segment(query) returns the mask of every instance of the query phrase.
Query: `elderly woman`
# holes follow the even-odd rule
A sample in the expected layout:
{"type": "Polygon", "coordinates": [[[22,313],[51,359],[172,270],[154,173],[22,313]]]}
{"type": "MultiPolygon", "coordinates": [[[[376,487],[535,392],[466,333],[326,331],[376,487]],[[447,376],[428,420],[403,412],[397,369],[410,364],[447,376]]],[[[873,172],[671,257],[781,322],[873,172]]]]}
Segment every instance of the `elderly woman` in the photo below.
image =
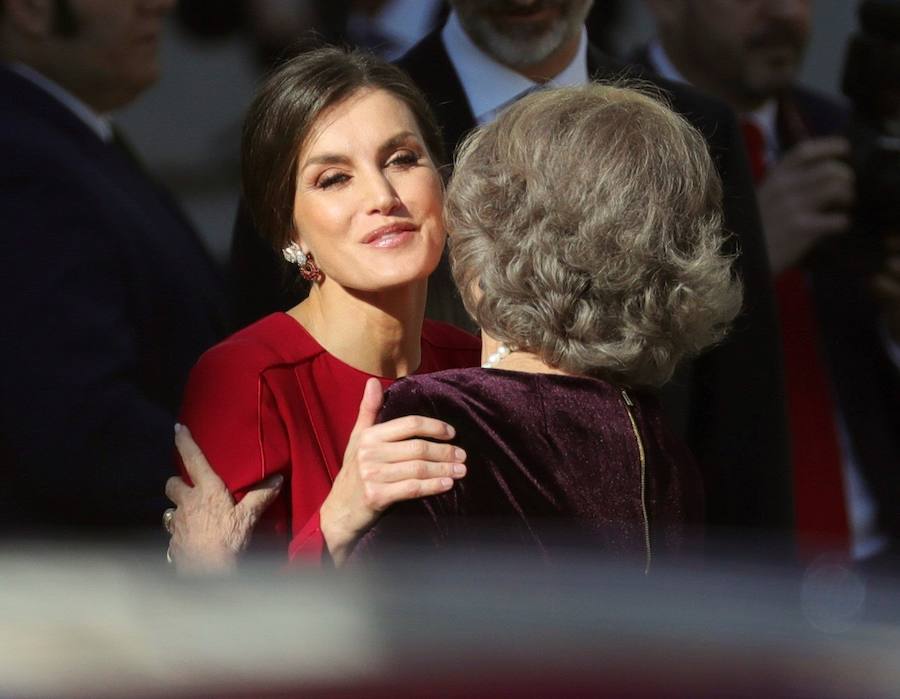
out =
{"type": "Polygon", "coordinates": [[[642,553],[648,567],[654,551],[670,553],[682,546],[686,525],[702,523],[700,481],[686,448],[669,432],[653,391],[670,377],[678,361],[720,339],[740,307],[741,291],[721,250],[720,185],[701,136],[683,120],[653,98],[630,89],[595,85],[533,94],[510,108],[496,122],[475,132],[461,148],[445,207],[454,276],[466,307],[482,330],[484,366],[406,378],[387,391],[382,420],[410,413],[439,417],[457,427],[457,444],[470,453],[469,476],[445,494],[393,508],[363,541],[367,550],[401,535],[400,516],[418,514],[412,540],[437,546],[499,534],[504,542],[529,543],[545,554],[553,547],[545,536],[580,528],[605,553],[642,553]]]}
{"type": "Polygon", "coordinates": [[[436,546],[479,537],[486,517],[512,531],[514,538],[547,550],[538,523],[578,522],[603,550],[616,554],[640,554],[648,567],[655,552],[673,552],[683,544],[686,524],[700,521],[700,481],[687,449],[669,432],[653,391],[670,377],[678,361],[719,340],[740,308],[741,290],[722,248],[720,184],[701,135],[659,101],[632,89],[595,85],[532,94],[506,111],[497,121],[476,131],[462,147],[445,205],[454,274],[467,309],[482,329],[482,367],[444,371],[400,380],[387,391],[382,421],[413,413],[438,418],[456,426],[456,441],[468,454],[469,476],[442,494],[393,507],[363,540],[363,549],[371,553],[395,535],[401,515],[419,514],[415,537],[436,546]]]}

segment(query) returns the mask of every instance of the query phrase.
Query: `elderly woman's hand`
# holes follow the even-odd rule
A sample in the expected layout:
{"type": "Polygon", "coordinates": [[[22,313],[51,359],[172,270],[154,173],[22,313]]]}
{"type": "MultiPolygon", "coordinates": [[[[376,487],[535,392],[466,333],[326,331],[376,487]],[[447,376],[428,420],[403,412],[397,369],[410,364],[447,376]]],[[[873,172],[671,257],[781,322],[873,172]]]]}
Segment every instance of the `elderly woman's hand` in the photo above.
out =
{"type": "Polygon", "coordinates": [[[179,572],[204,573],[229,571],[236,566],[238,554],[246,548],[251,538],[253,528],[260,517],[277,495],[283,479],[280,475],[271,476],[249,491],[237,505],[224,483],[213,470],[185,426],[176,426],[175,443],[194,486],[188,486],[180,477],[171,477],[166,484],[166,496],[177,506],[167,524],[171,535],[169,553],[179,572]]]}
{"type": "Polygon", "coordinates": [[[341,468],[326,499],[320,509],[320,527],[330,554],[336,565],[343,563],[357,540],[376,520],[385,509],[395,502],[441,493],[452,488],[454,480],[465,475],[465,451],[451,445],[432,442],[426,439],[451,439],[455,434],[453,427],[439,420],[418,416],[401,417],[379,424],[374,424],[382,404],[383,394],[380,383],[370,378],[366,385],[357,420],[350,437],[341,468]]]}

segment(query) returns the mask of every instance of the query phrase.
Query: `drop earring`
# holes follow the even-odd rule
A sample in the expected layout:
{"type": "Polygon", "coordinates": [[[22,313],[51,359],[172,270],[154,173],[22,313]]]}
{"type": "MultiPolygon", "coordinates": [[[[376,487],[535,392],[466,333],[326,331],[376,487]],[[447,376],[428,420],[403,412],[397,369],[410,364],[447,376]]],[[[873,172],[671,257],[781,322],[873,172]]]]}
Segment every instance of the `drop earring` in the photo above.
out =
{"type": "Polygon", "coordinates": [[[315,263],[312,253],[304,252],[296,242],[292,242],[282,250],[285,260],[297,266],[300,274],[305,280],[313,282],[320,281],[323,275],[320,269],[315,263]]]}

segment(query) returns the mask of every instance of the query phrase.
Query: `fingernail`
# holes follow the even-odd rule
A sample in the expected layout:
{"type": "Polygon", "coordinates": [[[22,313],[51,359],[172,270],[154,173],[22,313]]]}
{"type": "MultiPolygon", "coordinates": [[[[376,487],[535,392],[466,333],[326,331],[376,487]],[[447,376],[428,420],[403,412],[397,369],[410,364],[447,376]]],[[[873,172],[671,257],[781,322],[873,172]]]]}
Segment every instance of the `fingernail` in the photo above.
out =
{"type": "Polygon", "coordinates": [[[281,487],[284,481],[284,477],[283,476],[279,474],[273,480],[273,487],[277,488],[281,487]]]}
{"type": "Polygon", "coordinates": [[[455,476],[461,476],[465,475],[466,471],[465,465],[461,464],[454,464],[452,469],[455,476]]]}
{"type": "Polygon", "coordinates": [[[453,426],[448,424],[445,424],[446,429],[449,436],[452,437],[456,434],[456,432],[453,426]]]}
{"type": "Polygon", "coordinates": [[[179,423],[175,423],[174,428],[175,435],[176,434],[178,434],[181,430],[183,426],[183,425],[179,423]]]}
{"type": "Polygon", "coordinates": [[[464,461],[466,457],[466,453],[463,449],[456,447],[458,448],[454,448],[454,458],[458,461],[464,461]]]}
{"type": "Polygon", "coordinates": [[[453,484],[453,480],[450,478],[441,478],[440,481],[440,485],[445,488],[450,488],[453,484]]]}

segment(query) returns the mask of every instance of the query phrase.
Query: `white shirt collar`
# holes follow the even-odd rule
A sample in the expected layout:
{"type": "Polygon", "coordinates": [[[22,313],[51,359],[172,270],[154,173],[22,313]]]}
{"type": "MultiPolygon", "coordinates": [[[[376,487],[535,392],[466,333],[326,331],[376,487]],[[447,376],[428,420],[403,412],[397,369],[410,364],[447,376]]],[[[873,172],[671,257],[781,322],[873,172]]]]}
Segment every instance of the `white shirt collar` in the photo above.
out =
{"type": "Polygon", "coordinates": [[[13,62],[8,65],[9,69],[26,79],[53,97],[67,108],[93,131],[103,142],[110,143],[113,138],[112,126],[108,118],[98,114],[85,103],[74,95],[30,66],[19,62],[13,62]]]}
{"type": "MultiPolygon", "coordinates": [[[[473,114],[479,125],[490,121],[505,107],[525,93],[541,86],[493,59],[476,46],[465,32],[455,12],[451,13],[441,33],[443,44],[461,82],[473,114]]],[[[587,63],[587,32],[582,29],[578,50],[570,65],[545,85],[555,87],[584,85],[589,82],[587,63]]]]}
{"type": "Polygon", "coordinates": [[[382,34],[391,40],[393,47],[392,52],[384,56],[389,60],[393,60],[403,55],[422,37],[426,35],[434,25],[434,20],[439,8],[438,0],[388,0],[376,14],[368,19],[382,34]]]}
{"type": "MultiPolygon", "coordinates": [[[[779,146],[777,131],[777,103],[776,99],[770,99],[755,111],[741,114],[741,118],[751,121],[762,131],[765,143],[767,160],[771,162],[777,159],[779,146]]],[[[653,39],[648,48],[648,56],[651,67],[656,73],[665,78],[674,81],[689,84],[689,82],[671,61],[658,39],[653,39]]]]}

